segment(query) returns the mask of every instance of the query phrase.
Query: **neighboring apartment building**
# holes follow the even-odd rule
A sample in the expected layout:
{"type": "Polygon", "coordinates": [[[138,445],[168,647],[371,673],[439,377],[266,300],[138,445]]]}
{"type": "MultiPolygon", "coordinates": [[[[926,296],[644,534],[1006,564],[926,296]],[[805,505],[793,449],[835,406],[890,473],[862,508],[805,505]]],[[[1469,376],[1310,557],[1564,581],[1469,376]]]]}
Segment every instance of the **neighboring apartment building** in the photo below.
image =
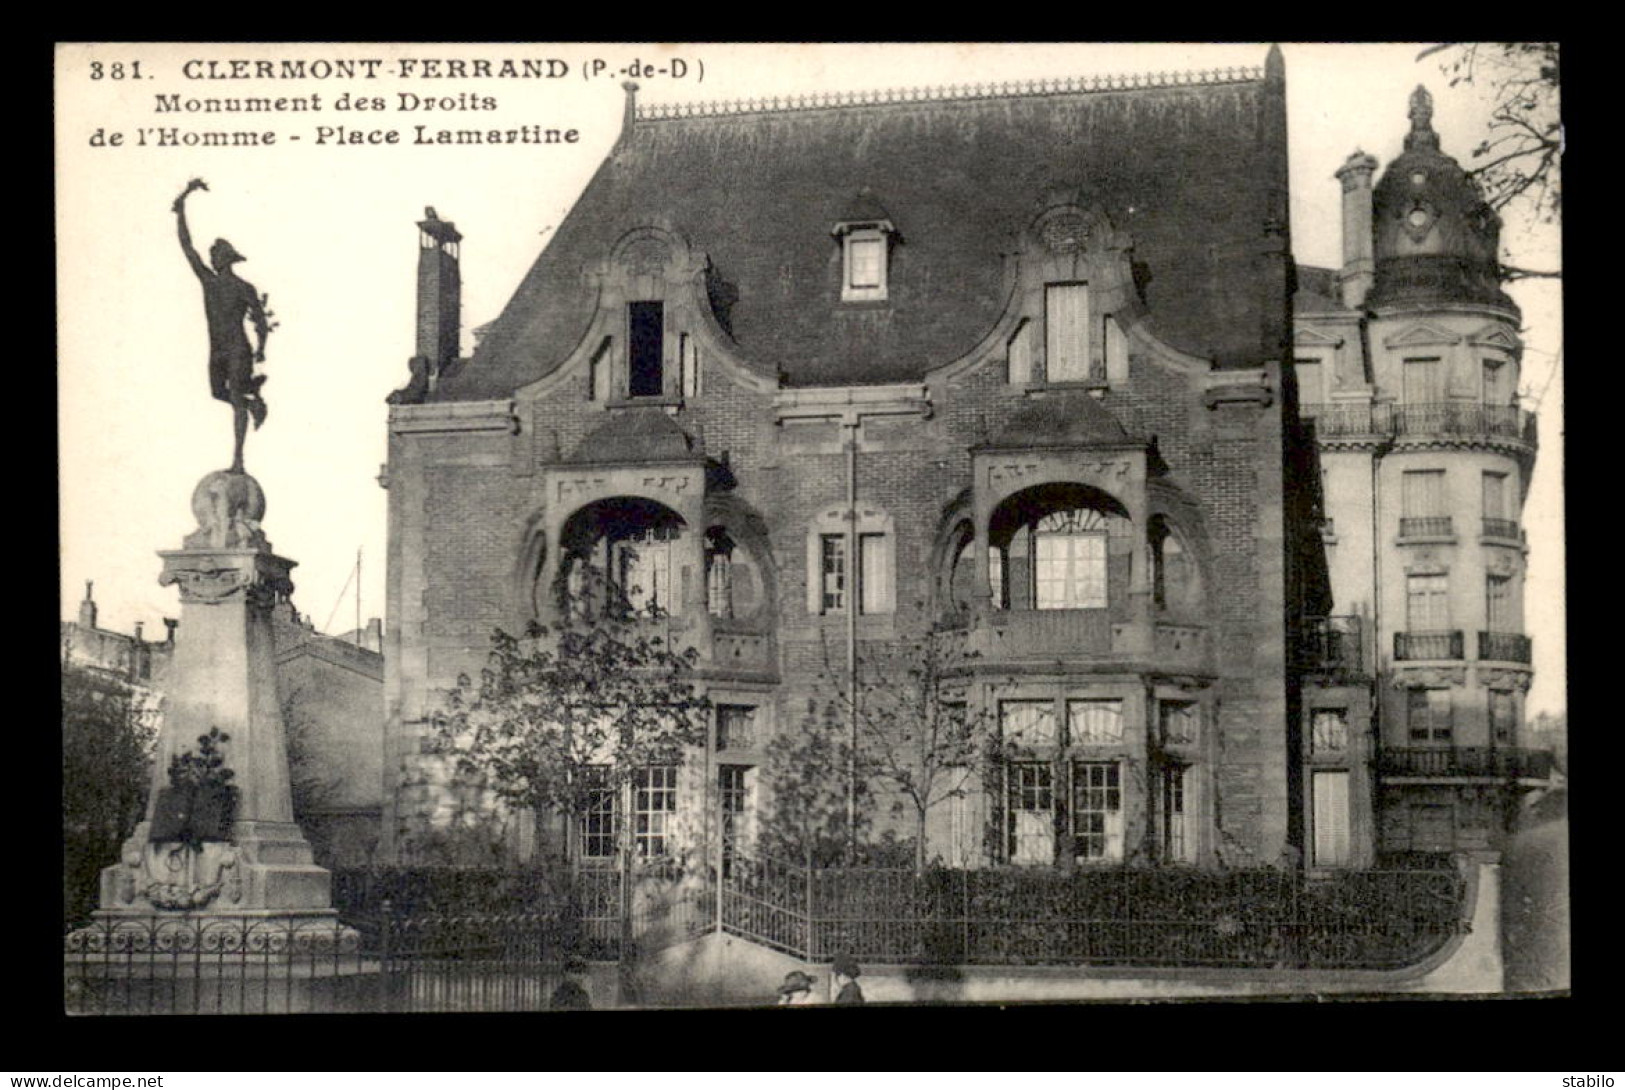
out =
{"type": "MultiPolygon", "coordinates": [[[[367,628],[333,638],[316,633],[312,624],[284,601],[273,612],[279,690],[290,745],[296,812],[321,864],[333,866],[356,866],[371,863],[378,845],[382,787],[382,686],[381,625],[374,619],[367,628]]],[[[60,623],[63,663],[110,673],[128,682],[141,708],[158,715],[177,637],[178,622],[166,618],[167,638],[162,642],[146,641],[139,621],[132,636],[102,628],[89,582],[76,621],[60,623]]]]}
{"type": "Polygon", "coordinates": [[[1337,173],[1343,192],[1343,268],[1335,270],[1300,267],[1295,306],[1295,367],[1298,408],[1317,438],[1325,499],[1324,537],[1338,616],[1316,625],[1317,683],[1308,689],[1304,733],[1313,807],[1328,809],[1311,853],[1334,861],[1348,853],[1496,849],[1518,792],[1545,783],[1551,755],[1522,745],[1523,701],[1532,677],[1531,637],[1525,632],[1522,606],[1529,545],[1519,518],[1536,454],[1535,418],[1519,404],[1520,313],[1499,282],[1499,221],[1457,161],[1442,152],[1427,91],[1419,86],[1410,99],[1411,128],[1401,153],[1375,181],[1378,160],[1357,150],[1337,173]],[[1349,812],[1351,828],[1341,832],[1334,811],[1349,812]]]}
{"type": "MultiPolygon", "coordinates": [[[[621,138],[470,358],[459,358],[459,232],[431,210],[420,225],[417,346],[408,386],[390,397],[388,603],[384,855],[394,859],[416,830],[454,819],[460,791],[426,743],[435,706],[461,673],[478,674],[492,630],[556,618],[575,571],[596,561],[665,612],[673,636],[701,652],[699,678],[718,707],[720,749],[674,768],[646,768],[629,798],[640,831],[712,805],[724,826],[772,803],[762,764],[769,739],[801,728],[830,685],[818,679],[931,626],[962,632],[972,650],[960,693],[1001,731],[1005,756],[931,826],[930,853],[955,862],[1082,866],[1140,860],[1252,866],[1302,858],[1310,833],[1303,688],[1305,620],[1331,612],[1312,449],[1282,388],[1292,337],[1284,65],[1274,49],[1261,70],[693,107],[638,108],[629,84],[621,138]]],[[[592,827],[541,827],[581,857],[613,851],[592,827]]]]}

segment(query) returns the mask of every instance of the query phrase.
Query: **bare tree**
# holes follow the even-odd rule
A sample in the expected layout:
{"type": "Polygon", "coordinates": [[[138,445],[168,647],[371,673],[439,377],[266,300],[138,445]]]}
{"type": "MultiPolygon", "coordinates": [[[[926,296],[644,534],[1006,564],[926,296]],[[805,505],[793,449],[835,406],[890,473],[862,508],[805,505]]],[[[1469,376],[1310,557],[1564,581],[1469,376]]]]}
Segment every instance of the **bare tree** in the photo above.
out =
{"type": "MultiPolygon", "coordinates": [[[[1561,209],[1560,173],[1564,137],[1559,108],[1559,49],[1557,43],[1443,43],[1422,51],[1417,60],[1437,56],[1451,86],[1469,84],[1486,88],[1493,97],[1487,131],[1472,152],[1468,174],[1477,181],[1491,207],[1501,214],[1521,213],[1532,226],[1549,226],[1559,221],[1561,209]]],[[[1504,280],[1561,277],[1561,270],[1537,270],[1504,263],[1500,271],[1504,280]]]]}

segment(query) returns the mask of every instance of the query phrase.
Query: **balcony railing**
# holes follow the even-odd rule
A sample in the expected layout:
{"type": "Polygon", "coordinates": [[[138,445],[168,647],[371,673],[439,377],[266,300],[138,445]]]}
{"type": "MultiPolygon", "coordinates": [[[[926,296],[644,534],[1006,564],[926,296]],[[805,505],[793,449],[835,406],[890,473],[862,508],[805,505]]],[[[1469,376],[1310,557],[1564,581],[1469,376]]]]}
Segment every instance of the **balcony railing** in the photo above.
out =
{"type": "Polygon", "coordinates": [[[1461,660],[1465,658],[1463,632],[1458,631],[1434,631],[1394,632],[1393,659],[1400,661],[1431,660],[1461,660]]]}
{"type": "Polygon", "coordinates": [[[1482,533],[1484,537],[1506,539],[1517,541],[1520,536],[1518,524],[1516,520],[1501,518],[1484,517],[1482,521],[1482,533]]]}
{"type": "Polygon", "coordinates": [[[1528,635],[1513,633],[1479,631],[1478,637],[1477,659],[1529,664],[1532,662],[1532,639],[1528,635]]]}
{"type": "Polygon", "coordinates": [[[1446,778],[1463,777],[1510,778],[1544,780],[1550,776],[1552,757],[1551,751],[1519,748],[1457,747],[1453,748],[1387,748],[1382,751],[1379,763],[1380,774],[1390,777],[1446,778]]]}
{"type": "Polygon", "coordinates": [[[1442,436],[1511,438],[1533,446],[1537,443],[1536,419],[1533,413],[1514,405],[1485,405],[1480,403],[1448,401],[1401,405],[1392,403],[1362,404],[1321,403],[1301,405],[1300,416],[1314,418],[1317,436],[1323,439],[1371,436],[1442,436]]]}
{"type": "Polygon", "coordinates": [[[1307,617],[1302,637],[1302,649],[1301,662],[1304,668],[1312,672],[1360,673],[1363,663],[1360,617],[1355,616],[1307,617]]]}
{"type": "Polygon", "coordinates": [[[1420,538],[1449,537],[1453,536],[1453,524],[1451,516],[1430,516],[1416,517],[1401,517],[1399,524],[1399,537],[1404,538],[1420,538]]]}

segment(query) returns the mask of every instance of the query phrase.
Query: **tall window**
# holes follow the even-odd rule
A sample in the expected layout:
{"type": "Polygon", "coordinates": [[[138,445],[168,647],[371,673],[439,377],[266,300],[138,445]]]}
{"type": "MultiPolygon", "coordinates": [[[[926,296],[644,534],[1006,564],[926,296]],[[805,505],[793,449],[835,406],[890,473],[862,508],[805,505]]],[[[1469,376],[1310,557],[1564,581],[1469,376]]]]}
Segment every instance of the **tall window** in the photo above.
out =
{"type": "Polygon", "coordinates": [[[1186,767],[1163,768],[1160,777],[1160,797],[1159,801],[1162,857],[1167,862],[1191,862],[1190,841],[1186,817],[1186,767]]]}
{"type": "Polygon", "coordinates": [[[1402,473],[1402,516],[1406,518],[1434,518],[1446,514],[1445,470],[1413,470],[1402,473]]]}
{"type": "Polygon", "coordinates": [[[1515,612],[1511,576],[1491,573],[1486,576],[1486,629],[1492,633],[1517,632],[1518,626],[1515,612]]]}
{"type": "Polygon", "coordinates": [[[669,855],[674,847],[671,839],[675,830],[677,767],[660,765],[638,769],[634,775],[633,789],[634,849],[639,858],[654,858],[669,855]]]}
{"type": "Polygon", "coordinates": [[[1100,513],[1086,508],[1051,513],[1038,522],[1033,533],[1035,605],[1036,609],[1070,609],[1103,608],[1107,606],[1107,523],[1100,513]]]}
{"type": "MultiPolygon", "coordinates": [[[[889,536],[883,533],[860,533],[858,537],[857,595],[859,612],[866,615],[888,612],[892,609],[892,557],[889,536]]],[[[842,612],[846,609],[851,586],[849,577],[850,569],[846,534],[821,534],[819,540],[820,613],[842,612]]]]}
{"type": "Polygon", "coordinates": [[[734,617],[734,606],[733,543],[725,531],[718,527],[713,527],[706,533],[705,550],[707,588],[707,610],[710,615],[723,618],[734,617]]]}
{"type": "Polygon", "coordinates": [[[1294,363],[1297,376],[1300,403],[1306,408],[1316,405],[1324,400],[1324,379],[1321,361],[1317,359],[1296,359],[1294,363]]]}
{"type": "Polygon", "coordinates": [[[1449,688],[1415,688],[1407,691],[1407,726],[1409,738],[1412,742],[1437,743],[1450,743],[1453,733],[1451,694],[1449,688]]]}
{"type": "Polygon", "coordinates": [[[671,526],[657,526],[615,541],[612,546],[611,559],[615,579],[630,608],[639,612],[654,610],[675,611],[677,604],[672,584],[671,550],[680,530],[671,526]]]}
{"type": "Polygon", "coordinates": [[[588,859],[612,858],[616,853],[616,795],[607,766],[586,766],[582,771],[586,791],[580,818],[580,849],[582,857],[588,859]]]}
{"type": "Polygon", "coordinates": [[[1072,786],[1071,813],[1074,857],[1077,862],[1114,861],[1121,858],[1123,840],[1122,805],[1118,762],[1074,762],[1072,766],[1072,786]]]}
{"type": "Polygon", "coordinates": [[[1049,865],[1055,863],[1054,844],[1054,810],[1053,771],[1051,764],[1040,762],[1014,762],[1006,766],[1007,786],[1007,857],[1011,863],[1022,865],[1049,865]]]}
{"type": "Polygon", "coordinates": [[[1485,471],[1482,476],[1483,517],[1487,520],[1503,520],[1508,518],[1507,493],[1507,475],[1503,473],[1485,471]]]}
{"type": "Polygon", "coordinates": [[[1351,860],[1349,772],[1344,771],[1318,771],[1313,774],[1312,782],[1314,833],[1313,846],[1313,864],[1319,867],[1348,865],[1351,860]]]}
{"type": "Polygon", "coordinates": [[[1512,401],[1512,392],[1510,388],[1510,369],[1504,361],[1487,359],[1482,362],[1482,404],[1493,407],[1510,405],[1512,401]]]}
{"type": "Polygon", "coordinates": [[[1496,745],[1509,746],[1515,743],[1517,721],[1514,694],[1510,691],[1490,690],[1488,695],[1489,705],[1489,717],[1492,739],[1496,745]]]}
{"type": "Polygon", "coordinates": [[[724,878],[731,875],[735,858],[747,845],[749,804],[749,774],[751,770],[748,766],[722,764],[718,768],[718,785],[720,828],[723,853],[722,868],[724,878]]]}
{"type": "Polygon", "coordinates": [[[846,536],[838,534],[826,534],[820,536],[820,559],[822,612],[837,612],[845,609],[847,579],[846,536]]]}
{"type": "Polygon", "coordinates": [[[1087,283],[1061,283],[1045,285],[1045,312],[1047,380],[1051,382],[1082,381],[1090,377],[1090,330],[1087,283]]]}
{"type": "Polygon", "coordinates": [[[1346,752],[1348,745],[1348,722],[1346,709],[1318,708],[1311,712],[1311,745],[1313,754],[1340,754],[1346,752]]]}
{"type": "Polygon", "coordinates": [[[630,397],[655,397],[664,393],[664,373],[663,369],[664,339],[663,303],[659,301],[635,301],[628,304],[628,388],[630,397]]]}
{"type": "Polygon", "coordinates": [[[890,601],[890,558],[888,553],[886,536],[882,534],[860,534],[858,538],[860,564],[858,590],[860,614],[873,614],[885,611],[886,603],[890,601]]]}
{"type": "Polygon", "coordinates": [[[1405,359],[1402,365],[1403,397],[1406,404],[1413,406],[1440,402],[1444,400],[1442,360],[1436,358],[1405,359]]]}
{"type": "Polygon", "coordinates": [[[1407,630],[1411,632],[1435,632],[1448,630],[1450,626],[1448,602],[1448,576],[1441,574],[1414,574],[1407,576],[1406,583],[1407,595],[1406,618],[1407,630]]]}

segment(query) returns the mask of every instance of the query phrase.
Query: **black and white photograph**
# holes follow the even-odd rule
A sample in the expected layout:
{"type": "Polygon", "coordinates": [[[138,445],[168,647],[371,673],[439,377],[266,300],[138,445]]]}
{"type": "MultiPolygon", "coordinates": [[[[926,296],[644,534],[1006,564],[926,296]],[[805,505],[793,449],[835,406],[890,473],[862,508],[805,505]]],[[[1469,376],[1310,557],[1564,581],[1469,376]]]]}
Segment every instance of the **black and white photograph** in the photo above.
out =
{"type": "Polygon", "coordinates": [[[64,1012],[70,1016],[384,1014],[1568,996],[1570,967],[1559,46],[1551,43],[76,43],[54,47],[64,1012]]]}

